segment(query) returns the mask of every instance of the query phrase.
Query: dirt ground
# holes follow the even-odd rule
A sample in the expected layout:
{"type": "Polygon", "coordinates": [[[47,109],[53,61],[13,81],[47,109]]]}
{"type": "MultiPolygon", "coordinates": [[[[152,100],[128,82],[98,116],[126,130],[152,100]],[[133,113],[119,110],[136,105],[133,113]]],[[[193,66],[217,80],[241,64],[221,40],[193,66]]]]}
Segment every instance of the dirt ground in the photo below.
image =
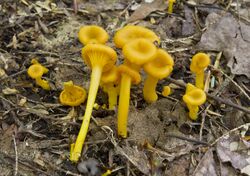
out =
{"type": "MultiPolygon", "coordinates": [[[[112,171],[110,175],[126,175],[139,176],[143,175],[166,176],[181,176],[194,175],[221,176],[250,175],[250,79],[250,2],[246,0],[194,0],[187,1],[177,0],[174,4],[173,14],[167,13],[168,1],[160,0],[43,0],[38,1],[28,0],[1,0],[0,5],[0,176],[18,175],[22,176],[103,175],[108,170],[112,171]],[[157,88],[159,98],[156,103],[149,104],[142,98],[143,81],[138,85],[134,85],[131,89],[131,96],[128,126],[130,136],[126,139],[120,139],[117,135],[117,110],[113,111],[101,108],[94,110],[82,155],[78,164],[70,162],[69,157],[70,144],[74,142],[80,128],[82,117],[85,111],[86,103],[74,108],[61,105],[59,101],[59,95],[63,88],[63,83],[72,80],[75,84],[83,87],[88,90],[91,70],[86,66],[81,57],[81,51],[82,45],[78,40],[77,34],[81,26],[95,24],[102,27],[109,33],[110,37],[108,44],[118,52],[118,65],[124,61],[120,49],[116,49],[112,39],[115,32],[127,24],[133,24],[147,27],[155,32],[161,39],[160,47],[169,52],[174,57],[174,69],[170,77],[159,81],[157,88]],[[195,121],[188,119],[188,110],[181,97],[185,94],[185,83],[194,83],[194,75],[190,71],[190,62],[193,55],[199,51],[205,52],[210,55],[211,61],[210,65],[206,70],[206,80],[207,102],[200,107],[199,118],[195,121]],[[27,74],[27,70],[34,58],[50,70],[42,78],[50,82],[51,90],[47,91],[36,85],[34,81],[27,74]],[[172,94],[167,97],[161,95],[162,88],[167,85],[171,86],[172,94]],[[87,171],[82,171],[86,165],[90,165],[87,171]]],[[[108,103],[107,96],[100,88],[96,103],[103,105],[108,103]]],[[[142,70],[141,75],[145,79],[146,75],[142,70]]]]}

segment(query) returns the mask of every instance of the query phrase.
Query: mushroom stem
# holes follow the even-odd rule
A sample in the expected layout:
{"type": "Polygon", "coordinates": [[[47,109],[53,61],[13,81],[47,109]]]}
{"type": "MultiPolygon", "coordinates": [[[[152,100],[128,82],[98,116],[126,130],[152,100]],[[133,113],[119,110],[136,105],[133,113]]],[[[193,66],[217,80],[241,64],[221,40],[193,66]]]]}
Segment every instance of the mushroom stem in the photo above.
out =
{"type": "Polygon", "coordinates": [[[114,87],[116,86],[112,83],[107,83],[109,84],[103,85],[104,89],[104,90],[108,95],[109,106],[109,110],[114,110],[117,104],[118,88],[119,87],[114,87]]]}
{"type": "Polygon", "coordinates": [[[102,71],[102,67],[100,66],[96,66],[92,68],[91,79],[89,90],[89,93],[86,108],[84,116],[80,130],[76,140],[75,144],[73,144],[71,149],[70,156],[70,160],[74,162],[78,162],[80,155],[81,157],[81,153],[85,139],[87,134],[91,116],[93,108],[98,90],[99,85],[101,77],[102,71]]]}
{"type": "Polygon", "coordinates": [[[158,97],[155,90],[156,90],[157,82],[158,84],[158,79],[150,75],[147,75],[147,77],[144,84],[143,91],[143,95],[146,102],[150,103],[155,102],[158,98],[158,97]]]}
{"type": "Polygon", "coordinates": [[[196,120],[197,118],[198,113],[199,109],[199,107],[195,105],[191,105],[187,104],[187,106],[189,110],[189,116],[192,120],[196,120]]]}
{"type": "Polygon", "coordinates": [[[46,90],[50,90],[50,87],[48,81],[41,79],[41,77],[37,78],[36,79],[36,84],[40,86],[41,87],[46,90]]]}
{"type": "Polygon", "coordinates": [[[204,71],[199,72],[201,73],[196,73],[195,83],[196,87],[202,89],[203,91],[204,85],[204,71]]]}
{"type": "Polygon", "coordinates": [[[122,138],[126,138],[127,136],[127,122],[129,109],[130,93],[131,82],[131,78],[128,74],[124,74],[124,72],[121,77],[120,92],[119,102],[118,111],[118,135],[122,137],[122,138]]]}

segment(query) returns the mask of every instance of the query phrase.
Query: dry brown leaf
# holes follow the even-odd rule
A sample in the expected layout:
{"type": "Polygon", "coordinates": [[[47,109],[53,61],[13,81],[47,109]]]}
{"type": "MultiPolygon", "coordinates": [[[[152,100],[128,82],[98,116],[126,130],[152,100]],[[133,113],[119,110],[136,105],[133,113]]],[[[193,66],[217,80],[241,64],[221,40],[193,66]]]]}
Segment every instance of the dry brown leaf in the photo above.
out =
{"type": "Polygon", "coordinates": [[[195,171],[193,175],[196,176],[201,176],[208,175],[215,176],[217,175],[216,170],[216,165],[215,161],[213,157],[213,152],[212,150],[214,149],[209,149],[205,154],[201,160],[195,171]]]}
{"type": "Polygon", "coordinates": [[[236,19],[230,14],[223,16],[214,13],[208,14],[207,21],[208,27],[206,31],[202,36],[200,41],[197,47],[198,50],[205,50],[222,51],[227,60],[228,60],[227,65],[231,70],[233,74],[241,75],[245,75],[250,79],[250,49],[249,51],[250,45],[250,27],[241,22],[236,19]]]}
{"type": "Polygon", "coordinates": [[[235,169],[239,169],[241,172],[242,173],[249,175],[250,175],[250,157],[249,153],[250,143],[241,139],[239,135],[233,135],[231,136],[226,136],[218,141],[216,148],[217,153],[219,158],[221,162],[225,163],[226,162],[230,162],[235,169]]]}
{"type": "Polygon", "coordinates": [[[19,93],[18,90],[17,90],[13,88],[14,89],[10,88],[6,88],[2,90],[2,93],[5,95],[11,95],[19,93]]]}
{"type": "Polygon", "coordinates": [[[167,7],[167,6],[164,2],[163,0],[155,0],[151,3],[143,3],[140,7],[135,10],[128,20],[128,22],[132,22],[143,19],[149,15],[151,13],[157,10],[160,10],[161,11],[166,9],[167,7]]]}

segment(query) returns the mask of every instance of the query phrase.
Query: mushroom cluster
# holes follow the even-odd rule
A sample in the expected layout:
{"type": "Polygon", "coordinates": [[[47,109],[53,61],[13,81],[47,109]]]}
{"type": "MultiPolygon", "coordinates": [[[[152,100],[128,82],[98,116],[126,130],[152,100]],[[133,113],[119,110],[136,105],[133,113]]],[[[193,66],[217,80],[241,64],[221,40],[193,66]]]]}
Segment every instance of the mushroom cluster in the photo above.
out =
{"type": "Polygon", "coordinates": [[[82,56],[83,60],[92,70],[86,108],[81,127],[75,143],[71,144],[70,160],[74,162],[78,161],[81,154],[82,148],[86,137],[91,116],[99,86],[108,94],[109,100],[109,109],[113,110],[116,109],[117,101],[119,101],[118,108],[118,135],[123,138],[127,138],[127,120],[129,111],[130,93],[131,85],[136,85],[140,83],[142,79],[140,73],[142,67],[147,74],[143,90],[144,98],[146,102],[151,103],[156,101],[158,97],[155,90],[158,80],[165,78],[172,72],[174,63],[173,59],[165,50],[158,48],[155,44],[160,44],[160,39],[154,32],[144,27],[132,25],[126,26],[116,32],[114,36],[114,43],[117,48],[122,50],[122,53],[124,60],[122,64],[118,66],[116,65],[117,55],[115,50],[106,45],[109,37],[106,31],[98,26],[92,25],[82,27],[79,32],[78,35],[80,41],[84,46],[82,50],[82,56]]]}

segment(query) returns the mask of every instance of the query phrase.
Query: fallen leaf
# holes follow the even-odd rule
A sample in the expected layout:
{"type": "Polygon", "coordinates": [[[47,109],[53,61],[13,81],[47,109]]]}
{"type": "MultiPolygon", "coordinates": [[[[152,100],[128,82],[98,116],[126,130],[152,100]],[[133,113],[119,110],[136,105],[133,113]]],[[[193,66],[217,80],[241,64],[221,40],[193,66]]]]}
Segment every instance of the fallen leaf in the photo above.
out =
{"type": "Polygon", "coordinates": [[[18,90],[17,90],[13,88],[14,89],[10,88],[6,88],[2,90],[2,93],[5,95],[11,95],[19,93],[18,92],[18,90]]]}
{"type": "Polygon", "coordinates": [[[159,10],[161,11],[166,9],[167,7],[167,6],[164,2],[163,0],[155,0],[151,3],[146,3],[144,2],[140,7],[135,10],[129,18],[127,22],[132,22],[146,18],[149,14],[155,11],[159,10]]]}
{"type": "Polygon", "coordinates": [[[197,170],[195,170],[193,175],[196,176],[201,176],[208,175],[215,176],[217,175],[216,170],[216,165],[215,161],[213,157],[213,149],[209,149],[202,158],[196,169],[197,170]]]}
{"type": "Polygon", "coordinates": [[[235,169],[239,169],[241,172],[242,173],[249,175],[250,175],[250,160],[249,149],[250,143],[246,141],[242,141],[239,135],[230,135],[232,136],[228,136],[224,137],[218,141],[216,148],[217,153],[219,158],[221,162],[225,163],[226,162],[230,162],[235,169]]]}
{"type": "Polygon", "coordinates": [[[250,45],[250,26],[248,26],[236,19],[231,14],[227,14],[223,16],[213,13],[208,15],[206,20],[207,26],[207,30],[202,36],[200,41],[197,46],[198,50],[205,50],[222,51],[224,56],[228,60],[227,65],[231,70],[232,73],[238,75],[245,75],[250,79],[250,49],[249,51],[250,45]]]}

